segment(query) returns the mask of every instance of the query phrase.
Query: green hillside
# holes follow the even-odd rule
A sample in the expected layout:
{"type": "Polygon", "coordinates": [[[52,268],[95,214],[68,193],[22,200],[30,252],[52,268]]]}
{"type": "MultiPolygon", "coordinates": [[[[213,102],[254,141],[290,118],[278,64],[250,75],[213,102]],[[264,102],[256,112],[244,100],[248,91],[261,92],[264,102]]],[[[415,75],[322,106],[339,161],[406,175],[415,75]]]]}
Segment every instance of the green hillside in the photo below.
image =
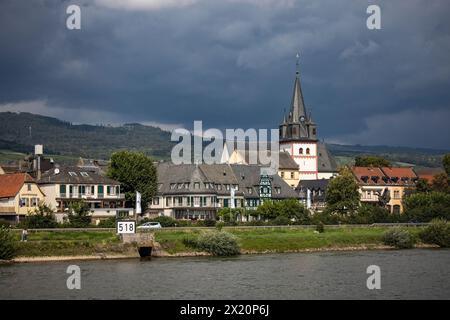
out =
{"type": "Polygon", "coordinates": [[[27,113],[2,112],[0,116],[0,149],[23,153],[32,152],[34,144],[43,144],[45,148],[45,153],[48,154],[90,158],[108,159],[113,152],[124,149],[141,151],[157,159],[166,158],[170,155],[171,146],[170,139],[170,133],[157,128],[138,124],[129,124],[118,127],[86,125],[76,125],[53,118],[27,113]]]}

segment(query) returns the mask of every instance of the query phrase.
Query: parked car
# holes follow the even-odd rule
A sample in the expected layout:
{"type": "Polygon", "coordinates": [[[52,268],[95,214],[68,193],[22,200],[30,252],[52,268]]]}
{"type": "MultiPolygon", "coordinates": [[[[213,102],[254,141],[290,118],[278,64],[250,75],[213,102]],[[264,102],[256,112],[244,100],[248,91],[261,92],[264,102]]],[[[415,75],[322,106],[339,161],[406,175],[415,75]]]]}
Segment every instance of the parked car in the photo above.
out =
{"type": "Polygon", "coordinates": [[[148,223],[143,223],[143,224],[137,227],[137,229],[145,230],[152,229],[158,229],[162,228],[161,224],[158,222],[146,222],[148,223]]]}

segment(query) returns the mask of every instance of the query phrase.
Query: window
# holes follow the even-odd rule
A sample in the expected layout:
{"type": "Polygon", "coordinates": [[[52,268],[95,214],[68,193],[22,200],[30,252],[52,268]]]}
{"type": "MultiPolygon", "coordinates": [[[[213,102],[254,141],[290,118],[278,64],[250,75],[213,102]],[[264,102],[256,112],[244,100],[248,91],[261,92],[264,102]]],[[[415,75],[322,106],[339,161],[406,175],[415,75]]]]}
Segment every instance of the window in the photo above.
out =
{"type": "Polygon", "coordinates": [[[310,148],[307,148],[306,150],[306,154],[308,154],[309,156],[310,152],[310,148]]]}
{"type": "Polygon", "coordinates": [[[153,204],[155,205],[159,205],[159,198],[157,197],[155,198],[153,198],[153,204]]]}
{"type": "Polygon", "coordinates": [[[66,185],[60,185],[60,193],[61,197],[63,195],[65,195],[66,191],[66,185]]]}
{"type": "Polygon", "coordinates": [[[247,192],[250,194],[252,194],[252,190],[253,192],[252,188],[248,187],[250,188],[247,188],[247,192]]]}
{"type": "Polygon", "coordinates": [[[194,189],[200,189],[200,183],[199,182],[195,182],[194,185],[194,189]]]}
{"type": "Polygon", "coordinates": [[[303,148],[300,148],[299,150],[299,154],[303,154],[303,148]]]}
{"type": "Polygon", "coordinates": [[[275,187],[275,192],[278,194],[282,193],[281,192],[281,188],[279,187],[275,187]]]}
{"type": "Polygon", "coordinates": [[[78,193],[81,195],[85,195],[86,191],[86,187],[84,186],[80,186],[82,185],[78,186],[78,193]]]}
{"type": "Polygon", "coordinates": [[[400,212],[400,205],[394,205],[393,208],[393,213],[395,214],[399,214],[400,212]]]}
{"type": "Polygon", "coordinates": [[[235,184],[234,186],[233,184],[233,188],[237,191],[239,190],[239,185],[235,184]]]}
{"type": "Polygon", "coordinates": [[[394,192],[393,198],[396,199],[400,199],[400,191],[396,190],[394,192]]]}
{"type": "Polygon", "coordinates": [[[86,172],[80,172],[81,176],[84,177],[89,177],[88,173],[86,172]]]}
{"type": "Polygon", "coordinates": [[[69,172],[69,175],[73,177],[78,175],[75,173],[77,172],[69,172]]]}
{"type": "Polygon", "coordinates": [[[285,174],[284,175],[284,171],[281,171],[281,178],[285,179],[284,178],[285,174]]]}
{"type": "Polygon", "coordinates": [[[98,194],[100,197],[103,196],[104,191],[104,187],[103,185],[99,185],[98,188],[98,194]]]}
{"type": "Polygon", "coordinates": [[[225,184],[226,191],[227,189],[229,192],[230,188],[230,185],[229,184],[225,184]]]}
{"type": "Polygon", "coordinates": [[[294,172],[291,172],[290,177],[291,175],[291,179],[294,179],[294,172]]]}
{"type": "Polygon", "coordinates": [[[27,184],[27,190],[30,191],[32,190],[32,188],[31,184],[27,184]]]}
{"type": "Polygon", "coordinates": [[[31,201],[31,206],[33,207],[37,207],[38,205],[38,198],[32,198],[31,201]]]}
{"type": "Polygon", "coordinates": [[[170,189],[172,190],[175,189],[176,185],[175,183],[171,183],[170,185],[170,189]]]}
{"type": "Polygon", "coordinates": [[[94,195],[95,193],[95,186],[91,186],[91,194],[94,195]]]}
{"type": "Polygon", "coordinates": [[[312,134],[315,135],[316,135],[316,128],[313,128],[312,130],[312,134]]]}
{"type": "Polygon", "coordinates": [[[178,183],[177,185],[177,189],[182,189],[183,187],[183,183],[178,183]]]}
{"type": "Polygon", "coordinates": [[[171,197],[167,197],[166,200],[166,206],[170,206],[170,203],[171,197]]]}

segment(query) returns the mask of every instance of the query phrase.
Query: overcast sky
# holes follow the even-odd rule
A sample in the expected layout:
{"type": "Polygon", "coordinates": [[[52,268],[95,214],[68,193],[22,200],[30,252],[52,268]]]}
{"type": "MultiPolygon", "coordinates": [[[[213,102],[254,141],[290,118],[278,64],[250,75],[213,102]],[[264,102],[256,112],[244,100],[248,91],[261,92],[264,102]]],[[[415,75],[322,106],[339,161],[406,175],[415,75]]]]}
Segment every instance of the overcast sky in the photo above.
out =
{"type": "Polygon", "coordinates": [[[181,126],[191,129],[194,120],[203,120],[205,128],[276,128],[282,119],[283,110],[289,108],[295,74],[295,54],[300,51],[300,70],[305,102],[318,126],[319,136],[329,142],[372,145],[382,144],[450,149],[450,3],[446,0],[375,0],[369,1],[337,0],[143,0],[51,1],[0,0],[0,111],[26,111],[53,116],[77,123],[119,123],[137,122],[171,128],[181,126]],[[66,9],[69,4],[78,4],[81,8],[81,30],[67,30],[66,25],[66,9]],[[381,30],[368,30],[366,26],[368,4],[378,4],[381,8],[381,30]]]}

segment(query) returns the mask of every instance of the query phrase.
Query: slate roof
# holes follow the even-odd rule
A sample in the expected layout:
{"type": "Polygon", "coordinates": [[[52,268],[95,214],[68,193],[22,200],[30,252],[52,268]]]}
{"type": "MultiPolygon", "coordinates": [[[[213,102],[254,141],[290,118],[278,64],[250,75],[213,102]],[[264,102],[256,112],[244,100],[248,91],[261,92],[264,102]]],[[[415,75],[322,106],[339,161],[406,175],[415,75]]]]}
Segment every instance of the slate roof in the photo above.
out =
{"type": "Polygon", "coordinates": [[[35,182],[29,174],[25,173],[14,173],[12,174],[4,174],[0,175],[0,198],[8,198],[15,197],[25,183],[31,182],[35,182]]]}
{"type": "Polygon", "coordinates": [[[94,184],[117,185],[121,184],[118,181],[111,179],[102,175],[97,172],[89,171],[85,169],[77,167],[67,166],[63,166],[65,167],[54,168],[47,171],[43,173],[40,180],[38,180],[38,184],[94,184]],[[76,173],[71,175],[70,172],[76,173]],[[59,173],[56,171],[59,170],[59,173]]]}
{"type": "Polygon", "coordinates": [[[320,142],[317,143],[318,151],[318,171],[321,172],[336,172],[338,171],[338,167],[336,162],[334,158],[324,143],[320,142]]]}
{"type": "MultiPolygon", "coordinates": [[[[197,165],[193,164],[183,164],[177,165],[167,162],[157,164],[158,180],[158,192],[160,195],[195,194],[213,194],[226,196],[230,194],[230,190],[225,189],[225,185],[238,185],[236,196],[244,196],[250,198],[259,198],[259,188],[260,172],[261,166],[257,165],[223,164],[201,164],[197,165]],[[196,182],[200,184],[198,189],[193,187],[196,182]],[[221,186],[219,190],[218,184],[221,186]]],[[[273,189],[272,194],[273,198],[294,198],[298,197],[297,193],[285,182],[277,175],[271,176],[273,189]],[[279,188],[280,193],[275,192],[275,188],[279,188]]]]}

